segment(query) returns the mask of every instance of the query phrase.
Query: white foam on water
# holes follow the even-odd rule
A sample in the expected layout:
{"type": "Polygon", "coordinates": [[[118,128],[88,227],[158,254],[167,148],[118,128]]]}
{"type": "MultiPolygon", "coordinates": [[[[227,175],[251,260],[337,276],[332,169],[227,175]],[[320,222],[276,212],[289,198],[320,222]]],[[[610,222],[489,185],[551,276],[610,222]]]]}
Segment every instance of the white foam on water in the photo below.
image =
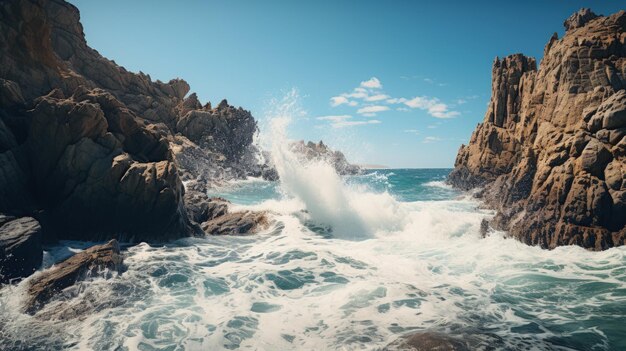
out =
{"type": "Polygon", "coordinates": [[[294,153],[290,146],[290,141],[287,136],[287,129],[293,118],[298,115],[298,97],[296,92],[292,91],[281,103],[276,105],[271,114],[270,124],[272,160],[280,177],[280,186],[286,196],[297,198],[302,202],[312,221],[329,226],[332,230],[334,236],[345,238],[358,238],[369,237],[377,230],[396,227],[402,224],[403,214],[394,198],[387,193],[377,194],[367,192],[355,186],[349,187],[336,172],[332,165],[322,160],[305,160],[294,153]]]}
{"type": "MultiPolygon", "coordinates": [[[[185,239],[159,247],[142,244],[131,247],[125,252],[126,273],[110,279],[95,279],[82,283],[65,302],[63,296],[42,309],[42,315],[87,307],[89,312],[78,319],[58,320],[28,316],[20,312],[30,279],[0,290],[0,345],[9,350],[27,342],[40,348],[96,349],[164,349],[346,350],[379,349],[411,330],[436,330],[473,340],[475,349],[547,350],[558,349],[621,349],[625,342],[616,337],[626,321],[626,248],[615,248],[601,252],[590,252],[578,247],[562,247],[549,251],[504,238],[505,233],[497,232],[482,240],[479,223],[494,213],[478,209],[480,204],[469,196],[443,201],[398,202],[390,195],[370,193],[363,187],[347,184],[324,163],[301,163],[286,146],[290,104],[277,114],[271,153],[281,177],[282,198],[268,200],[252,205],[233,205],[234,209],[268,210],[276,220],[273,228],[252,237],[217,237],[185,239]],[[332,236],[321,235],[311,230],[310,221],[333,227],[332,236]]],[[[68,242],[51,252],[56,258],[77,244],[68,242]]]]}
{"type": "Polygon", "coordinates": [[[449,184],[442,180],[443,181],[432,181],[424,183],[424,186],[440,188],[451,190],[454,188],[449,184]]]}

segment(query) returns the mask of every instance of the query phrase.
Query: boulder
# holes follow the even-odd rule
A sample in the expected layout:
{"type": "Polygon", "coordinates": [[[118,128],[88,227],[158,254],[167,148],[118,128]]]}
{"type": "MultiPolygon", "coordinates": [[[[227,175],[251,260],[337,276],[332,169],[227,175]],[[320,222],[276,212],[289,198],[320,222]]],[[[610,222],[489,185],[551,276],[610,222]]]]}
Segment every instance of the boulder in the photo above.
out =
{"type": "Polygon", "coordinates": [[[264,212],[246,211],[239,211],[233,212],[229,211],[229,202],[221,198],[211,198],[205,204],[205,210],[201,218],[206,220],[201,223],[201,227],[206,235],[244,235],[253,234],[268,227],[269,223],[268,215],[264,212]]]}
{"type": "Polygon", "coordinates": [[[25,277],[30,275],[41,266],[43,253],[42,244],[42,231],[38,221],[30,217],[17,218],[3,215],[0,215],[0,283],[5,283],[10,281],[11,279],[25,277]]]}
{"type": "Polygon", "coordinates": [[[123,259],[118,242],[112,239],[108,243],[94,246],[80,252],[42,272],[37,276],[32,278],[29,284],[27,294],[28,296],[25,305],[25,311],[30,314],[35,314],[40,308],[51,300],[55,295],[79,281],[92,277],[103,277],[108,278],[115,274],[121,273],[124,268],[123,263],[123,259]]]}

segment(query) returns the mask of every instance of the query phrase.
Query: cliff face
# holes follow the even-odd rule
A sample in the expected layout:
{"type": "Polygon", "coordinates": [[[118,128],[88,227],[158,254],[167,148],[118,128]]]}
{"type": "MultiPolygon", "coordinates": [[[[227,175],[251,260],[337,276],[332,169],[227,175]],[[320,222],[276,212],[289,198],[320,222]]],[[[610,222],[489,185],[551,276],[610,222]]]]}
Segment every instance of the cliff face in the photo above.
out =
{"type": "Polygon", "coordinates": [[[624,244],[626,236],[626,12],[622,11],[607,17],[597,16],[586,8],[565,20],[566,34],[560,39],[554,34],[545,47],[544,56],[538,70],[534,59],[518,54],[495,60],[492,72],[492,97],[484,120],[472,134],[469,144],[461,146],[449,182],[464,189],[483,187],[478,195],[498,211],[491,225],[528,244],[551,248],[563,245],[579,245],[591,249],[600,250],[624,244]]]}
{"type": "Polygon", "coordinates": [[[128,240],[165,240],[187,235],[195,230],[186,213],[181,173],[193,179],[202,169],[185,166],[182,161],[191,157],[207,168],[223,170],[236,176],[245,175],[250,154],[255,151],[251,145],[253,136],[257,129],[256,123],[248,111],[230,106],[225,100],[214,109],[208,104],[202,106],[194,93],[185,98],[190,88],[184,80],[174,79],[166,83],[152,80],[148,75],[131,73],[87,46],[76,7],[61,0],[8,0],[0,3],[0,213],[18,216],[33,216],[41,222],[45,240],[64,239],[99,240],[120,236],[128,240]]]}

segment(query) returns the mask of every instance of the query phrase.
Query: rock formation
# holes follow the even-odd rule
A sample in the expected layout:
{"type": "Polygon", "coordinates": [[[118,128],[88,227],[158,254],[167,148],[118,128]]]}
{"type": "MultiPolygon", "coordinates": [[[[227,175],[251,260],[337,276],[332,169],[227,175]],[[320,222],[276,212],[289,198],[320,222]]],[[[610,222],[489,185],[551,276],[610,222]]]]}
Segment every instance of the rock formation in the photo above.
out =
{"type": "Polygon", "coordinates": [[[30,222],[33,226],[20,236],[12,223],[3,224],[0,246],[7,252],[14,250],[16,259],[27,250],[39,250],[19,268],[3,258],[2,272],[8,277],[26,275],[41,262],[41,241],[52,242],[58,239],[71,239],[100,241],[115,238],[131,241],[162,241],[202,233],[200,223],[191,219],[186,208],[183,180],[200,179],[209,183],[215,178],[261,176],[269,169],[256,163],[258,151],[251,142],[258,126],[249,111],[230,106],[225,99],[213,109],[210,103],[202,105],[185,81],[176,78],[168,82],[152,81],[149,75],[132,73],[103,57],[86,43],[77,8],[62,0],[9,0],[0,2],[0,213],[12,217],[33,217],[37,220],[17,219],[15,223],[30,222]]]}
{"type": "Polygon", "coordinates": [[[494,61],[492,73],[492,97],[484,120],[475,130],[468,145],[461,146],[449,182],[463,189],[482,187],[478,195],[483,197],[487,205],[497,209],[497,216],[490,222],[493,227],[505,230],[512,236],[528,244],[549,248],[565,245],[578,245],[591,249],[600,250],[624,244],[626,236],[626,12],[622,11],[606,17],[596,15],[588,9],[582,9],[565,21],[566,34],[560,40],[555,33],[547,43],[539,70],[534,59],[518,54],[494,61]]]}
{"type": "Polygon", "coordinates": [[[322,160],[331,164],[340,175],[350,175],[359,174],[361,171],[360,167],[350,164],[343,153],[339,151],[332,150],[320,140],[317,144],[310,141],[306,143],[304,141],[300,141],[293,143],[292,148],[295,153],[304,157],[304,159],[308,161],[315,160],[322,160]]]}
{"type": "Polygon", "coordinates": [[[123,258],[120,252],[119,246],[116,240],[112,240],[106,244],[93,246],[42,272],[38,276],[34,276],[29,283],[27,301],[25,307],[27,313],[34,314],[55,295],[64,289],[71,286],[80,280],[101,276],[106,277],[119,273],[123,270],[123,258]]]}

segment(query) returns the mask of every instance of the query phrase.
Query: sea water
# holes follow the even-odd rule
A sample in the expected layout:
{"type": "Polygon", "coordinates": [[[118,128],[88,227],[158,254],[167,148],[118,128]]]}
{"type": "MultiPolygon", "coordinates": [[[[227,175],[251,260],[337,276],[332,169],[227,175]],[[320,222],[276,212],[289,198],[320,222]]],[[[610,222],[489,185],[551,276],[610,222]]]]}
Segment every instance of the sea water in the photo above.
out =
{"type": "MultiPolygon", "coordinates": [[[[340,177],[323,161],[305,161],[291,153],[285,131],[290,119],[280,112],[272,121],[272,159],[282,180],[276,183],[253,178],[210,190],[210,196],[222,196],[233,202],[232,210],[265,210],[271,219],[269,227],[256,235],[180,239],[158,247],[144,243],[124,247],[126,272],[109,279],[90,279],[62,292],[35,317],[20,312],[30,278],[0,290],[0,349],[169,350],[347,350],[378,349],[413,331],[434,331],[467,340],[475,350],[626,350],[626,248],[615,248],[601,252],[591,252],[578,247],[560,247],[551,251],[525,245],[497,231],[483,238],[479,232],[482,219],[494,216],[469,194],[458,192],[444,183],[450,169],[399,169],[369,170],[360,175],[340,177]]],[[[45,267],[94,243],[64,242],[46,249],[45,267]]]]}

